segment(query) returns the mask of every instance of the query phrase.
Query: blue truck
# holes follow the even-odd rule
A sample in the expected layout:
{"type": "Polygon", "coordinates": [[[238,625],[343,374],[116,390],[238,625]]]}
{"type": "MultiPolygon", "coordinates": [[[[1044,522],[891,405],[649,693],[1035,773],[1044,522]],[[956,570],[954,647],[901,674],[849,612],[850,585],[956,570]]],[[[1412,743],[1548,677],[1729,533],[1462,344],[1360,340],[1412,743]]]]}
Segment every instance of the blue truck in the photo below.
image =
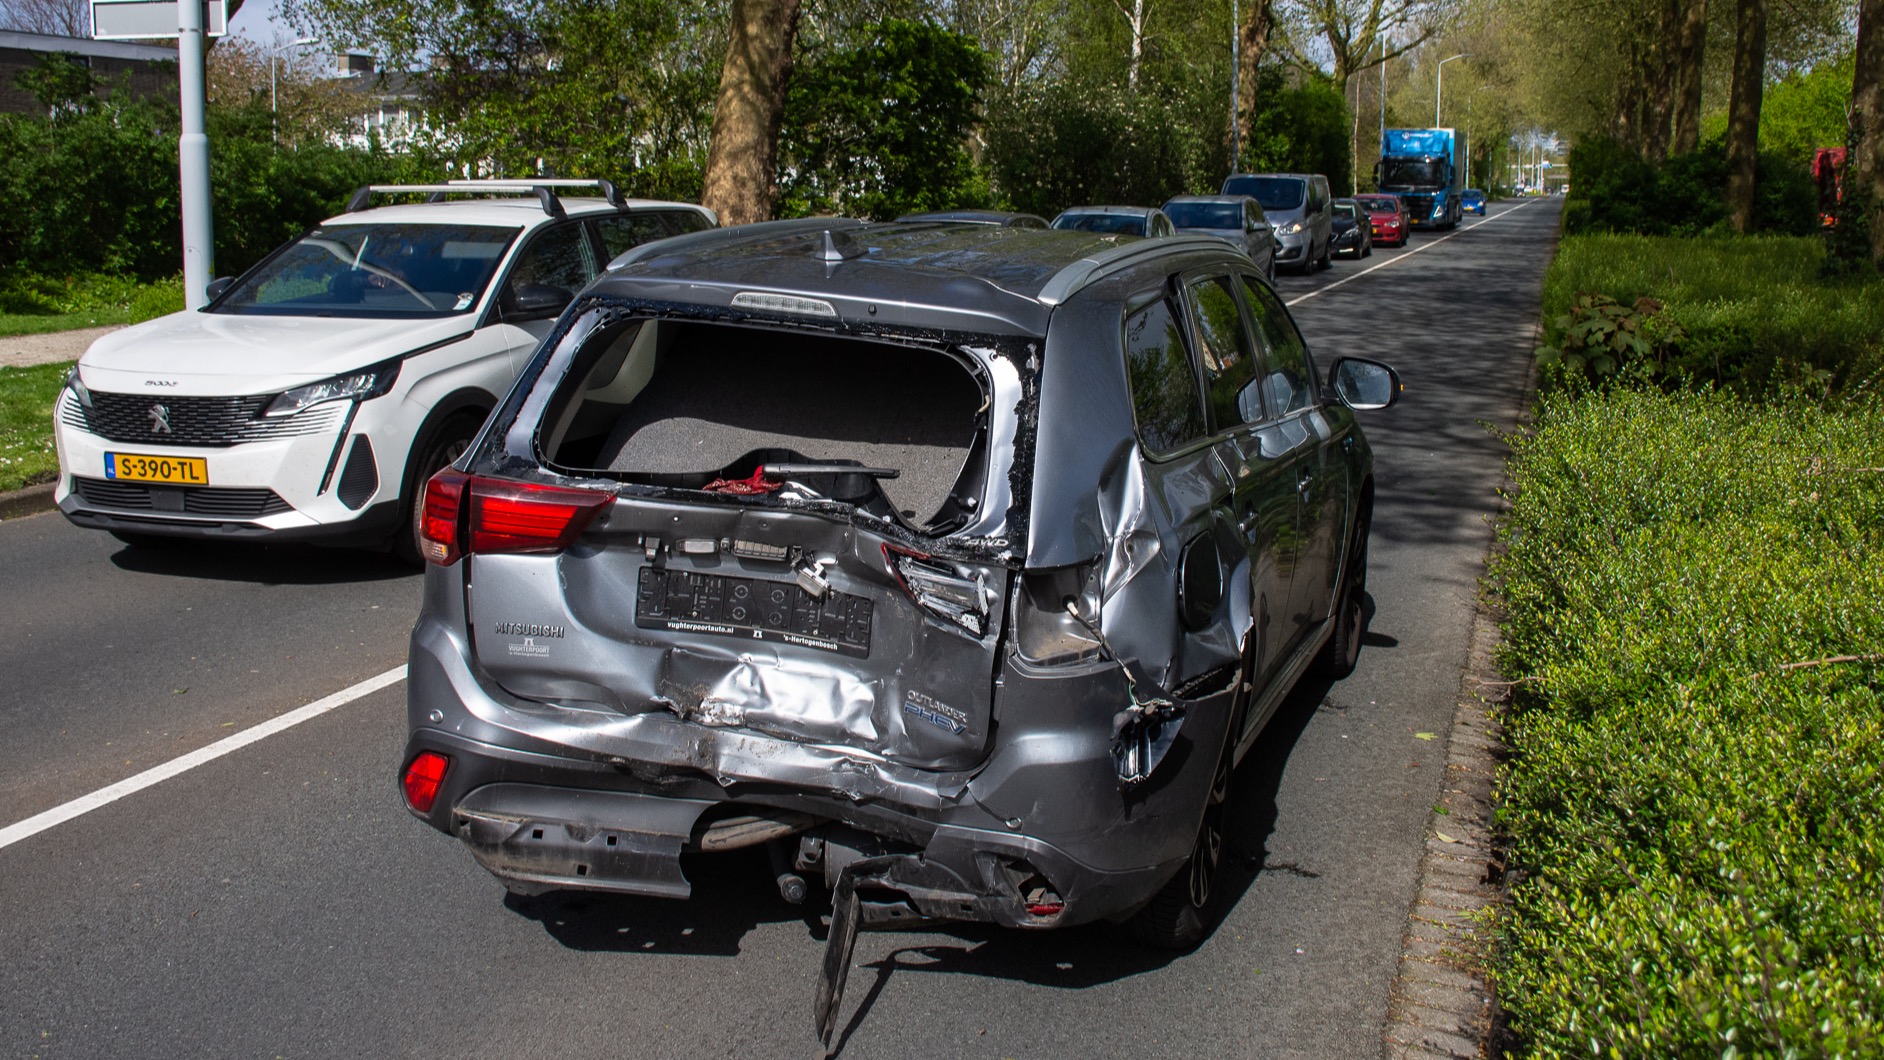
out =
{"type": "Polygon", "coordinates": [[[1375,172],[1378,191],[1394,195],[1403,201],[1413,227],[1452,228],[1461,217],[1460,197],[1463,175],[1455,164],[1456,137],[1451,128],[1424,129],[1388,129],[1383,132],[1382,155],[1375,172]]]}

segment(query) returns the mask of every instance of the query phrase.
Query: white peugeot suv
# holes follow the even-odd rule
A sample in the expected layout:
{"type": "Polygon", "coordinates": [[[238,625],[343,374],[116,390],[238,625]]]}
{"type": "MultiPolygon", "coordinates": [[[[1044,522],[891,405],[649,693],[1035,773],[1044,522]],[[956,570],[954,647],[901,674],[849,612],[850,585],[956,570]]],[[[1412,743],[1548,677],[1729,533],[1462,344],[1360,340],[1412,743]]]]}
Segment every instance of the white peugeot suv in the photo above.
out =
{"type": "Polygon", "coordinates": [[[240,277],[210,283],[208,305],[124,329],[97,340],[75,365],[54,414],[61,469],[55,500],[69,521],[139,544],[166,537],[321,541],[386,547],[417,564],[416,503],[429,476],[461,453],[564,307],[612,258],[643,242],[717,226],[715,214],[698,205],[623,199],[607,181],[540,180],[368,186],[354,195],[348,209],[289,242],[240,277]],[[428,200],[368,208],[375,193],[428,200]],[[580,188],[600,197],[566,198],[560,193],[580,188]]]}

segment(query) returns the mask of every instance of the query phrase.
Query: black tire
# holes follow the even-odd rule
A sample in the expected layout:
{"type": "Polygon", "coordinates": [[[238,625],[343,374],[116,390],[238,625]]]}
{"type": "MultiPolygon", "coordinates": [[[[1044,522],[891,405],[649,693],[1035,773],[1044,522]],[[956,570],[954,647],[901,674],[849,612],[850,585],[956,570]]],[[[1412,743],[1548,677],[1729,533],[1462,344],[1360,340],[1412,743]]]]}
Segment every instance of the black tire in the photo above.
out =
{"type": "Polygon", "coordinates": [[[1348,676],[1355,670],[1365,627],[1367,544],[1369,528],[1365,514],[1356,529],[1354,539],[1351,543],[1340,589],[1335,598],[1334,628],[1310,669],[1317,676],[1340,680],[1348,676]]]}
{"type": "Polygon", "coordinates": [[[480,411],[455,413],[432,428],[415,450],[407,470],[405,495],[401,499],[402,522],[392,538],[392,551],[399,560],[410,565],[423,567],[424,559],[420,547],[419,527],[426,483],[431,476],[457,459],[465,450],[481,425],[484,413],[480,411]]]}
{"type": "Polygon", "coordinates": [[[1214,924],[1220,891],[1218,884],[1223,868],[1238,725],[1234,718],[1216,767],[1191,854],[1182,868],[1125,925],[1132,938],[1142,945],[1163,950],[1187,951],[1199,945],[1214,924]]]}
{"type": "Polygon", "coordinates": [[[1325,270],[1332,267],[1332,239],[1324,245],[1318,262],[1319,268],[1325,270]]]}

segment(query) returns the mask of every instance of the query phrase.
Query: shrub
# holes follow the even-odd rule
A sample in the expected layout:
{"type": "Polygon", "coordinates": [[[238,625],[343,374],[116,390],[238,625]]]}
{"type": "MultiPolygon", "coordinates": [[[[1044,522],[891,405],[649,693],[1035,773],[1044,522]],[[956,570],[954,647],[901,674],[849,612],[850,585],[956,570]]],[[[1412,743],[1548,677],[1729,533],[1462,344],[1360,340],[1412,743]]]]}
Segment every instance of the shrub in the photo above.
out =
{"type": "MultiPolygon", "coordinates": [[[[1671,158],[1659,168],[1643,160],[1635,151],[1609,139],[1596,138],[1579,143],[1570,150],[1568,161],[1585,208],[1565,212],[1565,233],[1618,232],[1652,235],[1692,235],[1725,227],[1727,170],[1725,142],[1712,139],[1693,152],[1671,158]]],[[[1817,194],[1808,169],[1795,159],[1770,153],[1759,155],[1752,231],[1803,236],[1817,231],[1817,194]]]]}
{"type": "Polygon", "coordinates": [[[1492,572],[1507,605],[1500,665],[1520,682],[1508,718],[1513,757],[1501,772],[1499,820],[1510,835],[1514,880],[1498,977],[1503,1005],[1534,1056],[1870,1056],[1884,1050],[1884,935],[1877,928],[1884,883],[1884,609],[1884,408],[1872,403],[1836,412],[1790,402],[1757,409],[1722,394],[1620,391],[1543,403],[1538,433],[1516,443],[1514,502],[1492,572]]]}
{"type": "Polygon", "coordinates": [[[1874,275],[1831,280],[1820,276],[1824,247],[1816,238],[1714,236],[1690,238],[1647,237],[1636,235],[1566,236],[1545,279],[1544,300],[1546,381],[1558,384],[1652,378],[1662,386],[1721,385],[1747,395],[1766,396],[1784,388],[1804,386],[1816,392],[1853,393],[1864,389],[1884,367],[1884,282],[1874,275]],[[1621,363],[1611,371],[1569,370],[1557,365],[1580,299],[1588,297],[1634,306],[1647,297],[1663,307],[1646,334],[1654,341],[1648,349],[1619,348],[1621,363]]]}

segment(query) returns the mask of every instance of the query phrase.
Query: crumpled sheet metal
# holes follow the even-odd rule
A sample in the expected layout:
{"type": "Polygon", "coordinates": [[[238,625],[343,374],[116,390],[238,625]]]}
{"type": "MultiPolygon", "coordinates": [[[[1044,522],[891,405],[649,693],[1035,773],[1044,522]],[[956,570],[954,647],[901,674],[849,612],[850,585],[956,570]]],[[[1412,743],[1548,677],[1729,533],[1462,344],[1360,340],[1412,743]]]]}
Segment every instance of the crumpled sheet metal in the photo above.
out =
{"type": "Polygon", "coordinates": [[[733,662],[675,647],[665,652],[655,688],[655,700],[669,706],[677,715],[710,727],[740,727],[817,742],[869,746],[879,742],[879,712],[885,696],[881,682],[861,680],[853,669],[843,664],[811,668],[773,654],[762,656],[742,652],[733,662]]]}
{"type": "MultiPolygon", "coordinates": [[[[448,651],[414,652],[413,659],[446,659],[443,672],[433,677],[415,676],[414,681],[444,678],[477,721],[475,726],[457,726],[457,734],[469,739],[555,754],[574,749],[605,763],[696,771],[727,785],[743,781],[788,785],[834,794],[853,801],[883,800],[918,809],[941,809],[960,802],[970,776],[967,772],[931,772],[907,768],[866,751],[840,745],[796,742],[741,729],[709,728],[660,711],[629,715],[597,710],[555,710],[550,722],[543,711],[502,701],[458,661],[467,657],[461,646],[448,651]]],[[[426,623],[414,631],[415,640],[453,636],[443,624],[426,623]]]]}

